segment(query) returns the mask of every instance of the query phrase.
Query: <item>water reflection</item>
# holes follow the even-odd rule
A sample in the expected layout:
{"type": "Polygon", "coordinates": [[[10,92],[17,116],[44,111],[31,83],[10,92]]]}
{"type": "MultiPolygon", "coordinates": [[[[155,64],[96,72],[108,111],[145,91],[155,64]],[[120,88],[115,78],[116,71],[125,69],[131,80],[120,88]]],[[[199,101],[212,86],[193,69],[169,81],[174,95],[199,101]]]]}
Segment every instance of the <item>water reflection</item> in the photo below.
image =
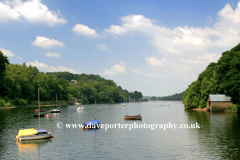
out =
{"type": "Polygon", "coordinates": [[[41,151],[41,147],[45,146],[47,143],[51,142],[51,139],[40,139],[42,140],[37,140],[21,141],[22,142],[16,141],[18,148],[18,152],[20,160],[21,159],[40,159],[41,151]]]}
{"type": "Polygon", "coordinates": [[[197,122],[200,123],[200,129],[190,129],[189,131],[193,141],[197,141],[199,145],[199,149],[209,157],[213,158],[216,157],[220,157],[220,159],[234,159],[239,157],[240,155],[239,151],[240,143],[240,131],[239,127],[240,123],[239,115],[236,113],[228,113],[202,112],[192,111],[186,110],[185,112],[187,115],[189,121],[189,125],[191,123],[197,122]]]}

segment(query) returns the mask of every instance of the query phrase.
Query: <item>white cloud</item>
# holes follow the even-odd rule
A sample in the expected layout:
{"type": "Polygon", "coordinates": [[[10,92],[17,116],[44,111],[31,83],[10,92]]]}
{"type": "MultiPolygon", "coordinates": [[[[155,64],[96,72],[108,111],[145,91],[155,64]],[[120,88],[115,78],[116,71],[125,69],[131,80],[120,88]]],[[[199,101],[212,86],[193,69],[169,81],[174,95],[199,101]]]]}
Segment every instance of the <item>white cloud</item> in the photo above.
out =
{"type": "Polygon", "coordinates": [[[99,37],[99,33],[98,35],[97,32],[93,29],[92,29],[87,26],[80,24],[76,24],[72,29],[72,31],[80,35],[88,36],[93,37],[99,37]]]}
{"type": "Polygon", "coordinates": [[[124,66],[127,64],[123,61],[120,61],[120,63],[123,67],[124,66]]]}
{"type": "Polygon", "coordinates": [[[20,13],[19,13],[12,8],[11,9],[10,5],[7,4],[3,2],[4,3],[0,2],[0,21],[8,22],[10,20],[19,20],[21,16],[20,13]]]}
{"type": "Polygon", "coordinates": [[[39,47],[48,48],[54,46],[58,46],[63,47],[64,45],[65,47],[64,42],[55,40],[56,39],[50,39],[45,37],[39,36],[37,36],[35,40],[35,41],[32,42],[32,44],[39,47]]]}
{"type": "Polygon", "coordinates": [[[44,72],[57,72],[61,71],[59,72],[67,71],[71,73],[78,74],[79,74],[81,73],[73,69],[62,66],[55,67],[47,65],[48,64],[38,62],[36,59],[34,62],[30,62],[26,63],[27,66],[32,65],[30,66],[35,66],[40,70],[44,72]]]}
{"type": "Polygon", "coordinates": [[[53,26],[57,24],[63,24],[67,22],[64,18],[59,18],[60,13],[58,10],[57,12],[49,11],[48,7],[40,2],[42,1],[40,0],[31,0],[22,2],[21,0],[16,0],[10,1],[8,0],[3,3],[0,2],[0,21],[17,20],[18,20],[22,17],[28,21],[32,22],[33,23],[41,23],[46,24],[50,26],[53,26]]]}
{"type": "Polygon", "coordinates": [[[139,70],[134,70],[135,73],[139,75],[143,73],[144,72],[142,72],[139,70]]]}
{"type": "Polygon", "coordinates": [[[109,69],[105,69],[105,71],[101,73],[103,73],[105,75],[114,75],[127,73],[126,72],[125,66],[124,68],[122,65],[117,64],[113,66],[109,69]]]}
{"type": "Polygon", "coordinates": [[[17,59],[21,59],[19,60],[23,59],[23,58],[19,56],[17,57],[15,58],[17,59]]]}
{"type": "Polygon", "coordinates": [[[166,59],[162,58],[164,59],[158,59],[155,57],[150,57],[146,58],[146,61],[152,66],[164,67],[165,64],[168,63],[166,59]]]}
{"type": "Polygon", "coordinates": [[[122,35],[128,31],[124,28],[120,26],[116,25],[112,25],[111,24],[110,29],[105,29],[105,32],[118,35],[122,35]]]}
{"type": "Polygon", "coordinates": [[[45,55],[45,57],[53,57],[60,58],[61,56],[61,54],[54,52],[47,52],[45,55]]]}
{"type": "Polygon", "coordinates": [[[98,46],[97,44],[97,49],[105,51],[103,50],[107,51],[111,51],[110,50],[106,44],[99,44],[98,46]]]}
{"type": "Polygon", "coordinates": [[[10,51],[2,48],[0,48],[0,49],[5,56],[9,57],[13,57],[14,55],[15,54],[10,51]]]}
{"type": "MultiPolygon", "coordinates": [[[[233,47],[240,42],[240,1],[234,9],[228,3],[217,13],[217,22],[212,22],[211,16],[208,16],[208,22],[213,23],[212,27],[200,27],[178,26],[174,28],[168,28],[154,24],[154,21],[147,18],[142,15],[129,15],[120,18],[121,22],[121,25],[111,25],[104,31],[114,36],[121,36],[138,33],[136,32],[142,33],[148,36],[148,41],[153,47],[157,49],[159,55],[152,56],[150,55],[146,58],[146,62],[151,66],[145,74],[145,75],[150,77],[181,78],[185,80],[195,80],[199,73],[203,71],[209,63],[217,61],[221,55],[220,53],[233,47]]],[[[134,73],[139,74],[138,69],[134,73]]]]}

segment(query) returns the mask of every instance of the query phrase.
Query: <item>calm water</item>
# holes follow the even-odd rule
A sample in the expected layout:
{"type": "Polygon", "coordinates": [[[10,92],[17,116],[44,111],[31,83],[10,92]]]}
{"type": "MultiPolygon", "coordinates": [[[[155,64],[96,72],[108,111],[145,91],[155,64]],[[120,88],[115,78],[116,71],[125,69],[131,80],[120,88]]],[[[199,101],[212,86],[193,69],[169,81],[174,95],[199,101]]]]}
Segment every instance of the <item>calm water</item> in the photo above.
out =
{"type": "MultiPolygon", "coordinates": [[[[110,129],[106,130],[102,129],[93,130],[71,129],[64,127],[60,130],[55,126],[59,122],[66,124],[80,124],[94,119],[95,115],[94,105],[85,105],[85,110],[79,112],[76,110],[77,106],[67,106],[61,107],[63,114],[50,114],[49,118],[40,118],[40,122],[41,128],[53,133],[54,139],[27,143],[17,143],[15,137],[19,129],[32,128],[39,128],[39,123],[38,118],[33,118],[35,107],[25,108],[0,109],[0,159],[148,159],[217,159],[231,159],[240,157],[239,151],[240,145],[240,119],[238,114],[234,113],[210,113],[184,110],[183,102],[177,101],[159,101],[153,102],[149,102],[135,103],[126,103],[125,107],[120,104],[97,104],[97,119],[103,124],[130,124],[135,122],[138,124],[170,124],[192,124],[198,122],[200,125],[200,129],[159,129],[152,130],[148,128],[142,129],[110,129]],[[142,121],[124,121],[125,114],[133,115],[142,114],[143,118],[142,121]]],[[[51,107],[44,107],[48,111],[51,107]]]]}

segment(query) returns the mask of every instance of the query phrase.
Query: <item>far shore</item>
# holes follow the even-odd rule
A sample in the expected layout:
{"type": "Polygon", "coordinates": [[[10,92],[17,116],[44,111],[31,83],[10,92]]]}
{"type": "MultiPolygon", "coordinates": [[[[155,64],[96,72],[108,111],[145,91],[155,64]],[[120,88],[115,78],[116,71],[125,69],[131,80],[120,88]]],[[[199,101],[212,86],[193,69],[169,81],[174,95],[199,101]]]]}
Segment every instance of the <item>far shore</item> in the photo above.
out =
{"type": "Polygon", "coordinates": [[[207,109],[208,108],[199,108],[195,109],[191,109],[191,110],[198,111],[205,111],[206,113],[207,109]]]}

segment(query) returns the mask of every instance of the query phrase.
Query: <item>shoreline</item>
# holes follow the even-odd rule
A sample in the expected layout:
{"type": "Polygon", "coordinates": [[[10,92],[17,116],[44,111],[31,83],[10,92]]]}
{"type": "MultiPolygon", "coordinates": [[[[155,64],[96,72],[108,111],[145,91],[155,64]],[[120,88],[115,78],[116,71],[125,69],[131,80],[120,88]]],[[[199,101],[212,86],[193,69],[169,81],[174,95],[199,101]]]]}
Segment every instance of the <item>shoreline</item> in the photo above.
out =
{"type": "Polygon", "coordinates": [[[195,108],[197,109],[192,109],[190,110],[199,111],[205,111],[206,113],[207,109],[208,108],[195,108]]]}

